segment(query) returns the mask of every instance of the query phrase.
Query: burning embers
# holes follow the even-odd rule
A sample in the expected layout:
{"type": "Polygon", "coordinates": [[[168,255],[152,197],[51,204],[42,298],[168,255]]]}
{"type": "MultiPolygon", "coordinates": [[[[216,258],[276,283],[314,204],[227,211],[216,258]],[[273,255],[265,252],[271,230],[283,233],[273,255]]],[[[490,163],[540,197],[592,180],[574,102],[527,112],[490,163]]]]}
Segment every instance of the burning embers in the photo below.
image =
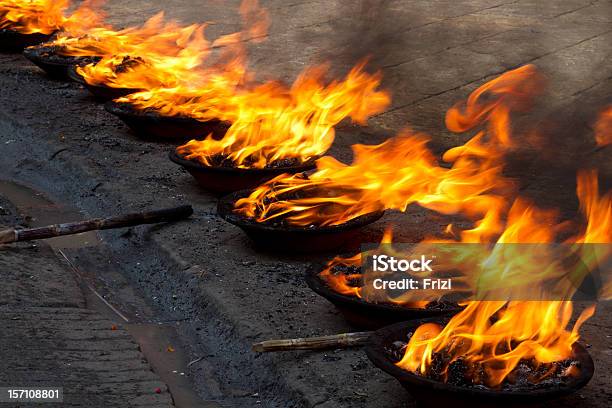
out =
{"type": "MultiPolygon", "coordinates": [[[[558,398],[572,393],[585,386],[593,376],[594,370],[593,360],[583,346],[576,342],[571,345],[568,353],[553,362],[546,364],[539,363],[535,360],[520,359],[516,367],[498,387],[490,387],[482,383],[484,379],[489,378],[483,364],[476,365],[467,363],[465,359],[458,358],[449,363],[450,358],[442,353],[433,355],[430,375],[423,375],[404,369],[397,365],[402,359],[407,343],[413,342],[419,327],[438,327],[449,320],[442,317],[424,320],[400,323],[380,329],[370,337],[370,343],[366,350],[368,356],[375,365],[396,378],[414,398],[425,406],[435,407],[439,406],[468,407],[514,406],[521,407],[558,398]]],[[[567,312],[567,303],[562,303],[559,307],[545,308],[550,314],[546,316],[546,323],[555,318],[554,313],[559,311],[563,313],[567,312]]],[[[514,354],[506,344],[501,344],[499,351],[514,361],[514,354]]],[[[472,337],[470,332],[465,338],[464,347],[468,348],[472,337]]],[[[531,314],[518,316],[519,322],[529,319],[531,314]]],[[[500,367],[507,366],[506,362],[502,360],[500,367]]],[[[491,360],[490,366],[494,366],[491,360]]]]}

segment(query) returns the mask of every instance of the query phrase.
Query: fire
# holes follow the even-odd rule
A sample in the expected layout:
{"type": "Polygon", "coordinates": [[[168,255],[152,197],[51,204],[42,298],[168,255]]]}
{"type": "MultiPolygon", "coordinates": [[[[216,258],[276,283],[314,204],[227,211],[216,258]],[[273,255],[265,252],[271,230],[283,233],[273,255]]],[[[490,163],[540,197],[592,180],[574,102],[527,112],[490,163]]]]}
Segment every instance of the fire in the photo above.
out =
{"type": "Polygon", "coordinates": [[[161,112],[182,101],[192,101],[197,98],[222,97],[232,94],[234,87],[246,78],[244,42],[252,38],[256,39],[265,36],[269,23],[267,12],[261,8],[256,0],[243,0],[240,9],[242,15],[244,28],[241,32],[234,33],[223,36],[211,43],[204,35],[206,24],[197,24],[183,26],[174,21],[165,21],[163,13],[154,16],[141,27],[130,28],[116,32],[103,29],[95,30],[90,34],[69,44],[69,52],[84,53],[78,48],[85,48],[85,52],[89,52],[88,42],[93,40],[93,48],[100,46],[104,56],[100,62],[76,69],[78,73],[90,84],[121,88],[139,89],[143,91],[129,101],[142,109],[158,106],[161,112]],[[198,93],[203,84],[212,84],[211,89],[220,94],[198,93]],[[221,50],[217,64],[209,64],[209,60],[214,50],[221,50]]]}
{"type": "MultiPolygon", "coordinates": [[[[368,290],[370,286],[364,286],[362,281],[363,275],[356,269],[362,266],[362,257],[360,253],[356,255],[348,258],[338,256],[329,261],[324,269],[319,274],[319,278],[326,282],[330,289],[336,292],[344,295],[356,297],[370,301],[368,290]],[[348,274],[342,273],[334,273],[335,267],[354,268],[356,272],[348,274]]],[[[411,301],[405,296],[401,296],[396,298],[386,297],[380,300],[386,303],[392,303],[404,306],[410,308],[423,308],[427,306],[428,301],[411,301]]],[[[381,240],[381,246],[389,247],[393,241],[393,234],[391,228],[387,228],[381,240]]]]}
{"type": "Polygon", "coordinates": [[[596,124],[595,129],[595,137],[596,141],[599,146],[604,146],[612,144],[612,106],[609,106],[602,112],[596,124]]]}
{"type": "Polygon", "coordinates": [[[76,30],[67,29],[57,34],[52,41],[44,44],[46,46],[55,46],[58,53],[68,56],[104,56],[111,57],[115,55],[128,55],[133,52],[145,42],[155,40],[160,31],[170,31],[181,28],[176,22],[165,22],[164,12],[160,12],[146,21],[143,25],[130,27],[121,30],[117,30],[103,22],[104,15],[98,11],[92,16],[88,15],[84,16],[98,19],[97,25],[89,24],[89,30],[76,30]]]}
{"type": "MultiPolygon", "coordinates": [[[[573,344],[580,339],[579,328],[594,312],[594,306],[584,310],[574,325],[570,325],[573,312],[571,298],[592,266],[610,257],[609,246],[593,247],[581,244],[611,243],[612,193],[600,195],[596,172],[584,170],[578,174],[577,193],[585,220],[581,233],[566,240],[571,249],[568,259],[577,255],[586,268],[557,269],[553,251],[546,246],[567,235],[569,222],[560,222],[556,211],[537,208],[526,200],[513,194],[512,183],[502,176],[504,154],[517,145],[511,131],[510,112],[527,108],[534,93],[541,89],[541,79],[532,66],[526,66],[503,75],[477,89],[464,104],[458,104],[447,113],[446,124],[451,131],[462,132],[487,124],[486,130],[481,130],[464,145],[447,151],[442,158],[452,163],[450,170],[440,167],[426,147],[427,140],[423,135],[407,134],[376,146],[354,146],[355,160],[350,167],[328,157],[319,160],[317,172],[309,176],[282,176],[260,187],[249,197],[237,203],[236,210],[261,222],[280,217],[296,225],[334,225],[368,212],[385,208],[404,209],[411,201],[445,214],[462,214],[473,221],[473,228],[456,233],[452,225],[445,230],[451,239],[429,239],[418,245],[437,243],[479,243],[475,251],[466,250],[442,255],[437,263],[453,266],[462,273],[463,283],[488,300],[470,302],[443,327],[433,323],[420,325],[411,337],[397,366],[444,382],[461,365],[466,381],[494,388],[506,380],[514,382],[515,370],[523,361],[542,368],[528,380],[537,383],[553,375],[575,375],[575,370],[565,370],[552,363],[571,359],[573,344]],[[563,300],[550,300],[544,295],[548,283],[563,300]],[[503,301],[518,293],[533,301],[503,301]],[[534,253],[514,244],[530,244],[539,249],[534,253]],[[495,284],[502,278],[514,284],[502,287],[495,284]]],[[[353,284],[363,276],[358,273],[346,275],[332,273],[335,266],[360,266],[361,257],[334,258],[319,275],[333,290],[350,296],[365,297],[364,289],[353,284]]],[[[401,301],[415,301],[407,297],[401,301]]]]}
{"type": "Polygon", "coordinates": [[[64,48],[74,55],[83,55],[93,50],[104,56],[98,63],[76,68],[78,72],[89,84],[121,88],[148,89],[162,86],[171,86],[177,83],[181,75],[198,66],[209,52],[209,44],[204,35],[205,24],[182,26],[174,21],[166,21],[162,12],[147,20],[143,26],[125,29],[118,32],[102,29],[93,30],[91,34],[79,40],[67,41],[64,48]]]}
{"type": "Polygon", "coordinates": [[[70,0],[0,0],[0,29],[9,29],[25,34],[41,33],[50,34],[59,30],[78,30],[93,26],[99,22],[99,15],[93,11],[99,7],[101,1],[84,1],[72,15],[66,16],[67,11],[71,4],[70,0]]]}
{"type": "MultiPolygon", "coordinates": [[[[259,213],[272,217],[288,216],[288,220],[298,223],[326,223],[325,217],[330,217],[331,224],[340,223],[359,215],[384,208],[405,209],[409,203],[414,202],[443,213],[462,213],[474,220],[474,228],[461,233],[462,242],[479,242],[501,232],[501,216],[507,211],[506,199],[502,195],[511,191],[511,183],[501,175],[504,152],[513,146],[509,121],[510,111],[527,108],[532,96],[540,90],[541,79],[533,66],[525,66],[501,76],[485,84],[472,93],[465,104],[459,103],[449,110],[446,117],[447,128],[456,132],[464,132],[484,123],[488,123],[488,131],[480,131],[464,145],[447,151],[443,158],[453,164],[450,170],[439,166],[426,146],[427,139],[421,135],[408,134],[374,147],[358,146],[354,148],[356,158],[352,166],[344,166],[327,157],[319,161],[319,171],[305,180],[299,177],[281,177],[265,185],[253,194],[251,198],[259,194],[257,204],[264,202],[264,197],[273,197],[268,207],[259,213]],[[284,194],[291,194],[293,190],[332,191],[324,201],[318,197],[290,201],[282,199],[284,194]],[[339,216],[327,209],[345,211],[339,216]],[[299,206],[300,213],[288,204],[299,206]],[[334,195],[335,190],[345,194],[341,196],[334,195]]],[[[343,294],[364,297],[363,289],[350,284],[362,278],[361,274],[332,274],[333,267],[340,265],[356,267],[361,265],[361,256],[346,259],[338,257],[329,262],[320,275],[332,289],[343,294]]],[[[398,298],[383,300],[396,303],[427,305],[427,301],[416,301],[408,292],[398,298]]],[[[237,203],[237,209],[255,215],[250,206],[252,202],[247,199],[237,203]]],[[[462,281],[474,290],[477,284],[473,274],[468,271],[462,281]]],[[[463,250],[461,254],[451,253],[447,262],[449,266],[467,254],[463,250]]],[[[391,235],[386,233],[382,243],[391,243],[391,235]]],[[[425,241],[425,245],[442,240],[434,239],[425,241]]],[[[471,258],[478,259],[483,254],[473,253],[471,258]]],[[[267,220],[260,215],[261,222],[267,220]]]]}
{"type": "Polygon", "coordinates": [[[451,131],[464,131],[485,124],[487,129],[479,130],[466,145],[451,149],[442,158],[453,165],[449,169],[441,167],[427,147],[428,137],[408,131],[377,146],[353,145],[354,159],[352,165],[346,165],[329,156],[317,160],[317,171],[310,175],[280,176],[259,187],[249,196],[236,202],[236,212],[262,223],[282,217],[286,222],[295,225],[338,225],[365,214],[385,209],[405,210],[412,202],[445,214],[462,213],[476,221],[474,230],[463,232],[471,242],[477,241],[481,234],[499,228],[499,219],[507,200],[502,197],[511,193],[512,183],[501,175],[503,154],[512,146],[509,119],[510,111],[521,108],[539,91],[540,76],[532,65],[528,65],[506,73],[475,90],[464,105],[459,104],[448,111],[446,122],[451,131]]]}
{"type": "MultiPolygon", "coordinates": [[[[414,333],[405,349],[404,356],[396,365],[406,370],[426,375],[432,373],[432,365],[437,354],[444,355],[442,367],[438,358],[436,371],[443,381],[448,380],[449,370],[453,364],[460,363],[467,367],[467,375],[473,383],[497,388],[507,377],[511,379],[513,371],[521,361],[535,361],[537,365],[549,364],[571,358],[573,344],[579,340],[579,328],[594,312],[594,306],[584,310],[572,328],[568,329],[572,315],[572,304],[570,300],[559,301],[471,301],[464,310],[453,317],[445,327],[432,323],[421,325],[414,333]]],[[[491,253],[491,267],[498,278],[504,273],[515,273],[513,279],[520,283],[521,290],[530,290],[536,296],[541,286],[531,280],[533,275],[542,276],[541,263],[531,262],[514,247],[502,244],[521,243],[551,243],[564,230],[564,224],[556,221],[554,212],[539,209],[520,199],[510,208],[505,227],[491,253]]],[[[583,233],[567,241],[579,243],[611,243],[610,221],[612,209],[612,196],[610,192],[600,197],[596,172],[581,172],[578,177],[577,193],[586,222],[583,233]]],[[[559,374],[556,366],[551,366],[543,376],[531,378],[532,382],[536,383],[553,374],[559,374]]],[[[577,285],[563,286],[566,299],[570,299],[577,285]]],[[[605,250],[598,251],[599,260],[611,255],[607,245],[605,250]]],[[[585,276],[581,273],[574,282],[579,284],[585,276]]],[[[576,245],[576,253],[584,253],[583,248],[576,245]]],[[[549,279],[560,279],[552,274],[549,279]]]]}
{"type": "Polygon", "coordinates": [[[196,160],[210,167],[220,157],[231,162],[234,167],[249,168],[264,168],[279,160],[293,159],[299,163],[306,162],[321,155],[329,149],[335,137],[334,126],[347,117],[364,124],[368,117],[383,110],[389,104],[389,97],[385,92],[376,90],[380,83],[380,74],[371,75],[365,72],[363,63],[352,69],[343,81],[334,81],[324,86],[323,79],[326,69],[322,67],[310,68],[300,75],[289,90],[278,82],[270,82],[245,91],[203,102],[203,107],[189,108],[192,116],[194,111],[216,116],[233,123],[222,140],[214,140],[210,137],[201,141],[193,140],[177,149],[178,153],[191,160],[196,160]]]}
{"type": "MultiPolygon", "coordinates": [[[[406,370],[426,375],[431,368],[434,353],[443,353],[449,357],[442,371],[442,379],[447,380],[449,366],[460,361],[468,364],[470,377],[474,383],[494,387],[499,386],[517,366],[521,360],[535,359],[541,364],[557,362],[570,358],[572,354],[572,346],[579,338],[578,332],[582,323],[593,314],[594,308],[586,309],[571,330],[567,330],[572,314],[572,304],[568,301],[537,302],[539,301],[517,302],[472,302],[443,328],[433,323],[422,324],[413,334],[402,359],[397,365],[406,370]]],[[[531,382],[539,382],[545,378],[533,378],[531,382]]],[[[549,371],[547,375],[555,374],[549,371]]]]}

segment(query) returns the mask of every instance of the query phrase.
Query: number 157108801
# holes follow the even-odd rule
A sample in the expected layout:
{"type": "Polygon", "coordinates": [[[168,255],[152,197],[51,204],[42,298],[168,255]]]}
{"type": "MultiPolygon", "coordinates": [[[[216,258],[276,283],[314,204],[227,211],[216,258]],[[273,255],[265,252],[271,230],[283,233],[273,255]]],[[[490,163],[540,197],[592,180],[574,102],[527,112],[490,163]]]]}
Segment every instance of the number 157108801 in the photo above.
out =
{"type": "Polygon", "coordinates": [[[60,387],[0,387],[0,402],[63,402],[63,389],[60,387]]]}

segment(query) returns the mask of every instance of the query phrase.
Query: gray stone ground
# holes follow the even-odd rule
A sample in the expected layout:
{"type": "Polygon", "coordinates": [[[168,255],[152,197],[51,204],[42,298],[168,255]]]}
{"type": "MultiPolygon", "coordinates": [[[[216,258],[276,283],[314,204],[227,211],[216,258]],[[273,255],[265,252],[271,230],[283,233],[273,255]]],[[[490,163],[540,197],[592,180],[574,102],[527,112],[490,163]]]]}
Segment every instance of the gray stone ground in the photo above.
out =
{"type": "MultiPolygon", "coordinates": [[[[187,174],[165,159],[170,146],[144,142],[131,135],[121,123],[98,106],[76,85],[49,81],[19,56],[0,56],[0,174],[39,189],[58,202],[68,202],[90,216],[189,202],[197,209],[191,221],[167,226],[138,228],[103,234],[125,276],[162,313],[171,315],[185,341],[183,347],[193,358],[206,356],[187,373],[202,397],[239,406],[291,407],[413,407],[414,402],[393,379],[373,367],[360,350],[262,355],[250,353],[250,343],[266,339],[334,333],[352,330],[329,304],[306,289],[301,274],[310,263],[330,256],[294,257],[257,253],[238,230],[215,217],[216,198],[201,191],[187,174]]],[[[394,98],[392,107],[372,120],[367,130],[341,125],[332,153],[343,160],[349,159],[351,143],[378,143],[407,125],[430,134],[437,150],[462,142],[467,136],[452,135],[443,130],[444,112],[477,86],[510,68],[534,62],[548,77],[548,91],[534,112],[517,124],[518,131],[528,124],[538,123],[545,150],[526,150],[511,161],[507,170],[522,183],[523,192],[539,204],[559,208],[564,216],[575,213],[574,181],[577,168],[598,167],[605,187],[609,188],[612,171],[609,149],[595,149],[591,126],[598,110],[612,101],[612,2],[604,1],[559,0],[471,1],[273,1],[262,2],[270,8],[274,23],[267,41],[251,48],[251,62],[260,77],[291,79],[307,65],[329,60],[335,72],[344,72],[358,59],[371,53],[373,67],[381,68],[394,98]]],[[[137,1],[110,1],[110,12],[117,23],[131,24],[163,8],[172,16],[191,21],[212,20],[211,36],[237,28],[236,1],[137,1]]],[[[612,360],[610,304],[601,304],[595,317],[586,324],[583,334],[597,365],[594,379],[584,390],[554,406],[609,407],[612,401],[610,371],[612,360]]],[[[450,220],[413,207],[405,214],[390,214],[364,231],[364,241],[374,241],[389,222],[397,225],[398,237],[410,242],[437,231],[450,220]]],[[[119,305],[127,298],[120,289],[109,296],[119,305]]],[[[86,249],[78,255],[86,260],[86,249]]]]}
{"type": "MultiPolygon", "coordinates": [[[[169,407],[174,406],[166,385],[153,373],[138,346],[123,328],[117,327],[113,331],[113,323],[96,312],[85,308],[85,299],[68,266],[60,262],[54,253],[47,245],[40,243],[33,245],[28,243],[0,248],[0,274],[2,281],[0,288],[0,359],[2,366],[0,373],[0,384],[4,387],[64,387],[64,404],[48,404],[53,406],[90,407],[128,406],[133,407],[169,407]],[[154,391],[158,388],[162,390],[159,394],[154,391]]],[[[0,225],[16,225],[18,220],[12,213],[11,207],[0,195],[0,225]]],[[[32,406],[32,404],[18,404],[0,403],[0,406],[32,406]]]]}

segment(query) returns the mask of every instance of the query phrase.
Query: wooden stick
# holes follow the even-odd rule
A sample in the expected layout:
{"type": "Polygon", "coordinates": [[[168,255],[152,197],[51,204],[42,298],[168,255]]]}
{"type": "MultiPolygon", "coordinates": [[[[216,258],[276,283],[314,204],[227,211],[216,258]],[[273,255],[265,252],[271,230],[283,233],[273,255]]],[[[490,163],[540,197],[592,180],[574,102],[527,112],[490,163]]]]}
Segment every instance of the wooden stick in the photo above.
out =
{"type": "Polygon", "coordinates": [[[175,221],[189,217],[193,213],[193,209],[190,205],[178,206],[180,207],[145,212],[135,213],[113,217],[92,219],[69,223],[51,225],[43,227],[27,229],[9,229],[0,231],[0,244],[5,244],[20,241],[25,241],[50,238],[59,236],[75,234],[93,230],[100,230],[127,227],[143,224],[149,224],[175,221]]]}
{"type": "Polygon", "coordinates": [[[355,347],[366,345],[372,332],[355,332],[353,333],[345,333],[341,334],[308,338],[285,339],[277,340],[269,340],[253,344],[252,350],[256,352],[269,352],[280,351],[303,350],[316,350],[355,347]]]}

